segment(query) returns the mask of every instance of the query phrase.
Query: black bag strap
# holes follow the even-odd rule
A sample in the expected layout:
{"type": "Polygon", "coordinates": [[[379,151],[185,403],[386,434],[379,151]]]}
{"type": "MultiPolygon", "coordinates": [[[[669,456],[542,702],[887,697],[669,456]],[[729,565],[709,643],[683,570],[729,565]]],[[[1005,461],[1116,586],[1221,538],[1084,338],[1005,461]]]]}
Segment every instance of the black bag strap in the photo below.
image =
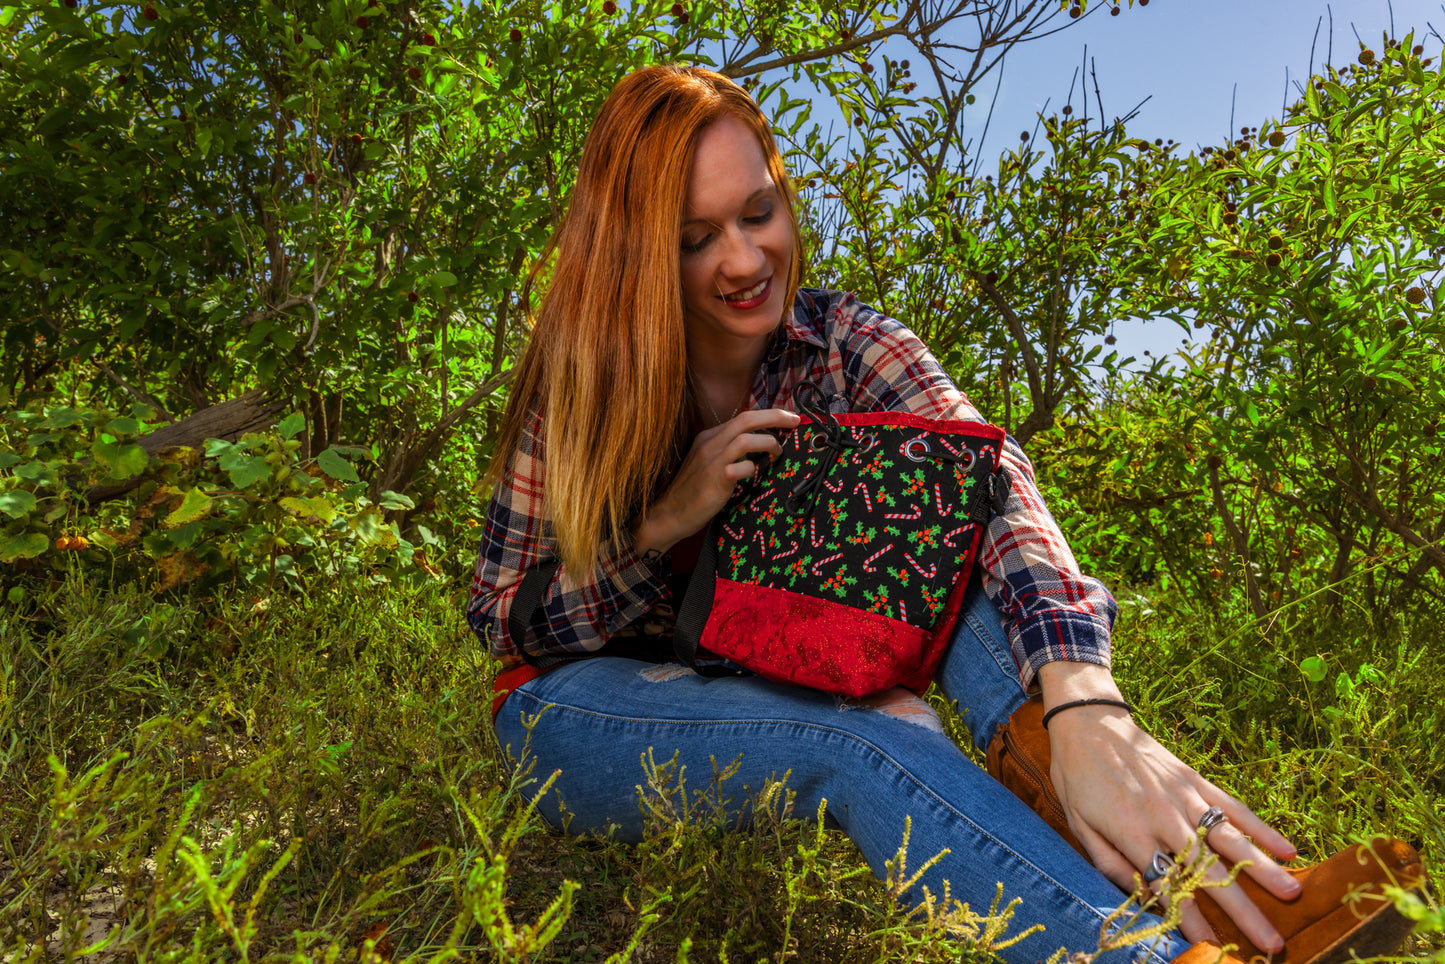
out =
{"type": "Polygon", "coordinates": [[[546,634],[546,620],[544,606],[546,592],[559,566],[559,561],[555,558],[526,571],[513,597],[508,616],[508,632],[515,647],[529,665],[539,668],[556,664],[566,660],[559,658],[538,658],[528,652],[523,643],[529,631],[534,631],[541,636],[546,634]]]}
{"type": "Polygon", "coordinates": [[[696,660],[704,628],[712,608],[716,587],[717,544],[722,523],[719,515],[709,526],[677,614],[673,635],[673,651],[684,665],[697,670],[696,660]]]}

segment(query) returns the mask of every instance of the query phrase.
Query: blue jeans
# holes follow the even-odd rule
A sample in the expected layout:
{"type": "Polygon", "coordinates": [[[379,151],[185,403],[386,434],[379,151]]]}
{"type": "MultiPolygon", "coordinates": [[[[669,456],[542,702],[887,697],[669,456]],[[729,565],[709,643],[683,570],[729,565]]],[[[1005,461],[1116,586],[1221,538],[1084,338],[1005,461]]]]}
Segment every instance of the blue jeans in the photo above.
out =
{"type": "MultiPolygon", "coordinates": [[[[544,818],[572,833],[609,833],[622,841],[637,841],[645,831],[638,787],[647,785],[642,762],[648,753],[658,765],[675,758],[691,794],[706,787],[739,814],[769,779],[787,777],[797,815],[813,815],[821,799],[881,880],[903,841],[905,815],[912,816],[907,865],[916,869],[945,848],[949,852],[919,882],[937,896],[948,879],[952,895],[979,911],[989,906],[1001,881],[1005,900],[1022,899],[1005,937],[1039,922],[1045,929],[1000,952],[1010,964],[1044,961],[1061,946],[1072,952],[1095,949],[1105,917],[1127,898],[1023,803],[973,762],[945,736],[931,714],[910,715],[750,676],[707,678],[677,666],[606,657],[571,663],[524,684],[508,697],[496,722],[499,741],[516,759],[535,758],[538,775],[561,771],[553,790],[537,803],[544,818]],[[712,789],[712,775],[741,757],[741,766],[730,779],[712,789]]],[[[982,748],[1025,698],[998,616],[976,583],[969,590],[956,633],[936,681],[959,706],[974,741],[982,748]]],[[[1101,962],[1167,962],[1190,945],[1176,929],[1160,939],[1107,953],[1101,962]]]]}

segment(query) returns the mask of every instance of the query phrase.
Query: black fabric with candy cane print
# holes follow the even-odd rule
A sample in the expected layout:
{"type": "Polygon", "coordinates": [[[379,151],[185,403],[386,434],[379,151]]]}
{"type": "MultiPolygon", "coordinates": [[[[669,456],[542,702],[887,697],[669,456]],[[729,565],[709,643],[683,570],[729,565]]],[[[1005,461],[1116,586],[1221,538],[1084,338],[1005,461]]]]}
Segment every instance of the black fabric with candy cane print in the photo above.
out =
{"type": "Polygon", "coordinates": [[[676,649],[683,661],[694,665],[698,646],[770,677],[857,696],[896,684],[924,688],[946,640],[983,528],[1007,498],[1008,477],[996,471],[1004,430],[986,423],[934,420],[897,412],[833,415],[803,402],[804,422],[782,439],[783,452],[742,483],[716,521],[679,613],[676,649]],[[900,662],[896,680],[879,663],[900,662]]]}

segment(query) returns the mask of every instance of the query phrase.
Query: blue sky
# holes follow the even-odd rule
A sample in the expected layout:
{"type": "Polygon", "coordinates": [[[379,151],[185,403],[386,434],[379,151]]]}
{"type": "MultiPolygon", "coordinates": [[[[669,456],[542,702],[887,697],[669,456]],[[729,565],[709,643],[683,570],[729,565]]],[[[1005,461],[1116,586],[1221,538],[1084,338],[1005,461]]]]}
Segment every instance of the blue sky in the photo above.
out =
{"type": "MultiPolygon", "coordinates": [[[[1222,142],[1234,130],[1280,116],[1288,79],[1292,82],[1308,77],[1313,40],[1315,72],[1319,72],[1331,48],[1330,23],[1333,15],[1333,64],[1353,63],[1359,51],[1359,38],[1378,51],[1392,14],[1396,37],[1413,30],[1429,56],[1441,57],[1441,40],[1429,28],[1445,35],[1445,5],[1439,0],[1153,0],[1142,8],[1137,1],[1114,18],[1102,0],[1092,0],[1088,14],[1068,30],[1015,47],[1004,63],[1002,83],[987,143],[975,146],[974,154],[985,159],[1017,144],[1018,131],[1033,128],[1038,112],[1051,100],[1051,111],[1065,103],[1071,79],[1087,55],[1095,61],[1106,117],[1120,116],[1149,97],[1129,127],[1132,134],[1149,138],[1173,138],[1189,148],[1222,142]]],[[[1119,347],[1129,353],[1166,355],[1178,348],[1182,334],[1176,326],[1132,323],[1118,326],[1119,347]]],[[[990,76],[978,91],[976,110],[985,109],[998,77],[990,76]]],[[[1090,85],[1090,116],[1097,114],[1090,85]]],[[[879,52],[903,56],[885,45],[879,52]]]]}

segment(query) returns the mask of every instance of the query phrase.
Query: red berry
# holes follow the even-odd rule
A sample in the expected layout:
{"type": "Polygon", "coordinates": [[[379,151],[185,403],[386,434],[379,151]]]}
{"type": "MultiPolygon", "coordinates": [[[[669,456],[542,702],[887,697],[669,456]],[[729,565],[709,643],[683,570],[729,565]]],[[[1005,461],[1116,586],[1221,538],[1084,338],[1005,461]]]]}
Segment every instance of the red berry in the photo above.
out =
{"type": "Polygon", "coordinates": [[[407,301],[414,303],[419,300],[419,296],[415,289],[407,292],[407,301]]]}
{"type": "Polygon", "coordinates": [[[519,42],[523,39],[522,32],[516,27],[510,29],[509,36],[510,41],[514,43],[519,42]]]}
{"type": "Polygon", "coordinates": [[[296,32],[293,36],[294,42],[299,45],[303,42],[303,36],[301,32],[296,32]]]}
{"type": "Polygon", "coordinates": [[[128,82],[128,76],[123,74],[117,77],[116,82],[118,85],[125,86],[128,82]]]}
{"type": "Polygon", "coordinates": [[[75,9],[78,5],[78,0],[65,0],[65,4],[68,8],[75,9]]]}
{"type": "Polygon", "coordinates": [[[188,121],[188,116],[187,111],[181,110],[178,115],[178,120],[184,123],[184,122],[188,121]]]}
{"type": "Polygon", "coordinates": [[[160,17],[156,9],[152,6],[148,6],[143,9],[143,16],[146,20],[154,22],[160,17]]]}
{"type": "Polygon", "coordinates": [[[870,63],[864,62],[862,66],[863,73],[870,74],[874,71],[874,67],[870,63]]]}
{"type": "Polygon", "coordinates": [[[684,10],[677,18],[678,22],[684,24],[688,23],[690,18],[688,13],[684,10]]]}
{"type": "Polygon", "coordinates": [[[681,3],[674,3],[671,7],[671,14],[675,17],[681,18],[685,12],[684,8],[681,3]]]}
{"type": "Polygon", "coordinates": [[[370,27],[370,17],[363,15],[356,17],[355,23],[358,28],[365,29],[370,27]]]}
{"type": "Polygon", "coordinates": [[[359,134],[353,133],[350,137],[351,142],[355,145],[360,146],[363,142],[363,137],[359,134]]]}
{"type": "Polygon", "coordinates": [[[605,0],[602,8],[604,13],[608,15],[614,15],[617,11],[616,3],[611,0],[605,0]]]}
{"type": "Polygon", "coordinates": [[[414,81],[419,81],[422,76],[422,72],[420,68],[416,66],[412,66],[408,68],[408,77],[414,81]]]}
{"type": "Polygon", "coordinates": [[[303,175],[303,182],[307,185],[314,185],[316,182],[316,177],[314,173],[308,172],[303,175]]]}
{"type": "Polygon", "coordinates": [[[1118,16],[1120,13],[1120,9],[1117,5],[1111,9],[1110,16],[1118,16]]]}
{"type": "Polygon", "coordinates": [[[432,33],[423,33],[422,43],[427,46],[436,46],[436,39],[432,33]]]}

